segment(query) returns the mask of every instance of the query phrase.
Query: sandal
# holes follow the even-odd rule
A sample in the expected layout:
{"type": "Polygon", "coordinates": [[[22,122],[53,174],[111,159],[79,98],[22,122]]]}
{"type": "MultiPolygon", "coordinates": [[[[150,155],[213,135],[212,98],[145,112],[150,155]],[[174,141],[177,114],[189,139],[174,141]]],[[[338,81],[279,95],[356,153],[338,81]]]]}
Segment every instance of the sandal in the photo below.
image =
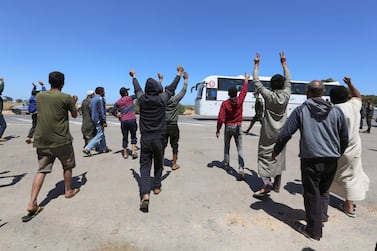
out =
{"type": "Polygon", "coordinates": [[[139,207],[140,211],[141,211],[145,213],[149,212],[149,199],[143,199],[140,204],[140,209],[139,207]]]}
{"type": "Polygon", "coordinates": [[[22,219],[22,222],[27,222],[34,218],[37,215],[43,210],[43,207],[37,206],[35,210],[29,211],[28,209],[28,213],[20,219],[22,219]]]}
{"type": "Polygon", "coordinates": [[[153,191],[154,194],[157,195],[161,192],[161,187],[157,188],[154,188],[153,191]]]}
{"type": "Polygon", "coordinates": [[[136,153],[132,153],[132,159],[134,159],[138,158],[138,154],[135,152],[136,153]]]}
{"type": "Polygon", "coordinates": [[[344,203],[340,203],[339,205],[338,203],[338,209],[343,212],[348,216],[352,218],[356,218],[356,213],[355,211],[356,205],[353,206],[353,211],[351,212],[346,211],[344,207],[345,204],[344,203]]]}
{"type": "Polygon", "coordinates": [[[172,169],[173,171],[179,169],[180,167],[181,166],[177,164],[175,167],[173,165],[172,169]]]}

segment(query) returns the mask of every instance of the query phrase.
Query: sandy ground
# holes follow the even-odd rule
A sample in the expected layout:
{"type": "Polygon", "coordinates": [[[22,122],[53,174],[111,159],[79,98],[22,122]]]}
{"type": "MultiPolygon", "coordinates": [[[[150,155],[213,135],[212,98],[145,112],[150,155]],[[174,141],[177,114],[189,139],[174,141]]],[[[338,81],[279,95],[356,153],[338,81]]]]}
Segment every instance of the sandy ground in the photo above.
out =
{"type": "MultiPolygon", "coordinates": [[[[80,128],[81,119],[72,120],[71,129],[74,140],[77,166],[74,170],[74,185],[82,190],[72,199],[65,199],[60,162],[55,163],[53,172],[47,176],[38,201],[45,209],[29,223],[21,223],[29,199],[32,181],[37,168],[35,149],[23,142],[31,123],[30,116],[21,116],[5,116],[8,126],[5,135],[10,141],[0,144],[1,153],[0,160],[0,250],[87,250],[91,251],[178,250],[334,250],[374,250],[377,239],[376,159],[377,149],[377,128],[372,128],[372,134],[362,134],[364,168],[371,180],[367,199],[358,203],[356,219],[350,218],[336,208],[340,200],[332,195],[329,211],[330,218],[324,229],[324,237],[318,242],[306,238],[293,229],[293,222],[304,218],[304,210],[298,158],[298,134],[293,137],[287,147],[287,169],[283,174],[281,193],[273,193],[263,201],[251,197],[259,188],[261,183],[257,176],[256,159],[258,136],[248,135],[243,136],[245,161],[247,169],[245,182],[236,182],[235,171],[227,173],[221,168],[223,137],[215,138],[215,121],[197,120],[181,116],[180,127],[181,133],[179,159],[180,169],[172,172],[169,166],[171,155],[167,150],[161,195],[151,195],[150,212],[146,214],[139,211],[139,161],[130,159],[124,160],[121,156],[121,135],[118,122],[110,119],[106,134],[108,144],[114,151],[85,158],[81,152],[83,144],[80,128]]],[[[231,166],[236,167],[236,150],[232,144],[231,153],[231,166]]],[[[251,131],[257,135],[260,127],[258,123],[251,131]]],[[[245,122],[243,128],[247,127],[249,122],[245,122]]]]}

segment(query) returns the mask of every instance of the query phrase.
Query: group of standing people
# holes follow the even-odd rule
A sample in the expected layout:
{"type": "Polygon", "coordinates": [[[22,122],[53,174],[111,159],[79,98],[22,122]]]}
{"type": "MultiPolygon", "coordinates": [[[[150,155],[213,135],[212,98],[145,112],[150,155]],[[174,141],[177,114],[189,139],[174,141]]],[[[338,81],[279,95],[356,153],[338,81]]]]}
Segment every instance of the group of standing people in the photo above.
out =
{"type": "MultiPolygon", "coordinates": [[[[369,179],[362,169],[361,156],[361,142],[358,130],[360,123],[361,95],[353,85],[349,77],[344,77],[344,81],[348,86],[348,90],[344,87],[334,87],[330,93],[331,103],[321,98],[325,92],[324,84],[318,80],[311,81],[307,87],[307,100],[300,106],[295,109],[287,119],[286,110],[291,92],[290,75],[284,53],[280,53],[280,59],[284,72],[284,76],[277,74],[270,79],[271,90],[269,90],[260,83],[258,74],[260,58],[259,53],[254,59],[253,82],[257,92],[261,94],[265,102],[265,107],[258,147],[258,172],[263,184],[260,190],[254,193],[254,197],[261,198],[265,196],[273,190],[278,193],[280,189],[282,172],[286,167],[285,151],[286,145],[296,131],[300,129],[300,160],[304,202],[306,217],[306,225],[296,221],[294,228],[307,237],[318,240],[322,237],[323,223],[328,221],[329,190],[345,199],[345,203],[338,206],[349,217],[356,217],[354,201],[363,200],[369,188],[369,179]]],[[[229,99],[223,102],[219,112],[216,135],[218,137],[222,124],[225,124],[224,139],[224,169],[229,170],[229,145],[231,137],[235,138],[238,153],[239,167],[239,180],[243,179],[243,170],[242,135],[240,131],[242,112],[242,104],[245,98],[249,76],[245,74],[244,86],[237,98],[237,91],[232,88],[228,89],[229,99]]]]}

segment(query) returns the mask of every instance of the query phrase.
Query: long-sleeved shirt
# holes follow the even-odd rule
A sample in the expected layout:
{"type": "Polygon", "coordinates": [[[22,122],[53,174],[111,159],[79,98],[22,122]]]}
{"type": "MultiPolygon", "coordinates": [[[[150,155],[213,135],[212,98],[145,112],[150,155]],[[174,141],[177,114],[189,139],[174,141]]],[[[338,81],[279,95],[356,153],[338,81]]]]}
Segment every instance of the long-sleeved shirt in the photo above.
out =
{"type": "MultiPolygon", "coordinates": [[[[34,113],[37,112],[37,109],[36,96],[38,92],[37,93],[36,87],[33,87],[31,94],[32,92],[32,94],[29,100],[28,110],[30,113],[34,113]]],[[[46,91],[46,89],[44,85],[43,85],[41,90],[42,92],[46,91]]]]}
{"type": "Polygon", "coordinates": [[[187,81],[184,81],[184,84],[182,90],[176,95],[171,97],[168,102],[167,104],[166,111],[166,121],[169,123],[173,123],[171,124],[177,123],[179,114],[178,107],[179,102],[180,102],[186,93],[187,89],[188,83],[187,81]]]}
{"type": "Polygon", "coordinates": [[[343,112],[337,107],[330,104],[321,98],[313,98],[307,100],[300,106],[293,110],[286,123],[279,134],[277,141],[274,147],[274,152],[278,154],[284,147],[295,132],[300,128],[300,158],[336,158],[341,156],[344,152],[348,144],[348,130],[346,121],[343,112]]]}
{"type": "Polygon", "coordinates": [[[241,125],[243,118],[243,103],[245,99],[248,89],[248,81],[249,80],[245,79],[242,89],[240,93],[237,97],[233,97],[226,100],[222,102],[219,112],[217,123],[217,133],[219,132],[222,126],[222,124],[229,125],[241,125]]]}
{"type": "Polygon", "coordinates": [[[138,100],[140,108],[140,118],[139,122],[141,135],[144,137],[151,137],[149,138],[162,137],[166,132],[166,106],[168,101],[173,94],[177,86],[180,79],[180,75],[177,75],[172,83],[165,88],[165,92],[164,93],[161,84],[157,81],[151,78],[147,80],[145,88],[145,93],[143,92],[137,79],[133,77],[133,84],[136,96],[138,100]]]}
{"type": "Polygon", "coordinates": [[[106,123],[106,112],[104,98],[99,95],[95,95],[91,100],[91,118],[94,125],[102,124],[106,123]]]}

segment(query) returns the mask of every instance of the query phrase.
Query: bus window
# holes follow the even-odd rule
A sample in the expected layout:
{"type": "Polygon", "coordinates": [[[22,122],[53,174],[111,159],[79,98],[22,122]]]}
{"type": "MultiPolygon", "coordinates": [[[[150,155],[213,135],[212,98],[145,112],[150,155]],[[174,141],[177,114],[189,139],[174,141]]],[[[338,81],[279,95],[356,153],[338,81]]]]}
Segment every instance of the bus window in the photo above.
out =
{"type": "Polygon", "coordinates": [[[206,91],[206,100],[217,100],[217,89],[211,88],[207,88],[206,91]]]}
{"type": "Polygon", "coordinates": [[[202,99],[203,90],[204,86],[205,85],[202,84],[198,85],[196,100],[197,99],[202,99]]]}
{"type": "Polygon", "coordinates": [[[291,94],[300,94],[305,95],[306,93],[306,91],[307,85],[302,83],[291,83],[291,94]]]}
{"type": "Polygon", "coordinates": [[[324,87],[325,85],[325,94],[322,96],[330,96],[330,90],[337,85],[326,85],[325,83],[324,87]]]}

